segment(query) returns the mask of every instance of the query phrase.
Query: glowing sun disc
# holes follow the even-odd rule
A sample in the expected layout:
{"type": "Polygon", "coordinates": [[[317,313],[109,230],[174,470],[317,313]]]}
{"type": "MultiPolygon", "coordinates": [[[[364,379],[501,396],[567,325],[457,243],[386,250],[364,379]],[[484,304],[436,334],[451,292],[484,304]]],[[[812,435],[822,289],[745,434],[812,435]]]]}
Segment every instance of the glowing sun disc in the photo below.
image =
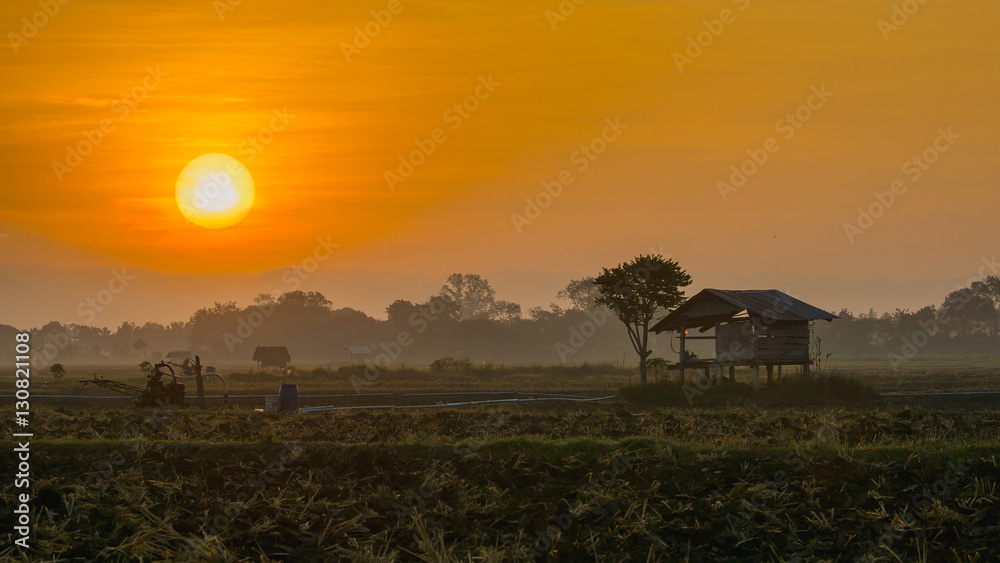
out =
{"type": "Polygon", "coordinates": [[[228,155],[217,153],[209,153],[190,161],[181,172],[176,182],[176,198],[179,209],[188,220],[197,225],[208,228],[217,229],[234,225],[244,218],[253,206],[255,192],[253,180],[249,172],[243,164],[228,155]]]}

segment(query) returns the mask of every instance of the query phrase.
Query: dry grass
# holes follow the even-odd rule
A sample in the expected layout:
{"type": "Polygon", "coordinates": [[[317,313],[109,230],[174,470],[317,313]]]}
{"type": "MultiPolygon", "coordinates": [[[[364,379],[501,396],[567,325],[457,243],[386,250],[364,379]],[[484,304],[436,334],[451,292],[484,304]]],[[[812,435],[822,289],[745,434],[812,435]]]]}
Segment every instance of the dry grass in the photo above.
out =
{"type": "Polygon", "coordinates": [[[270,445],[158,442],[142,449],[128,443],[39,443],[38,486],[55,492],[57,498],[38,510],[33,557],[58,559],[264,561],[284,560],[435,561],[580,560],[678,560],[697,552],[697,559],[719,561],[860,558],[921,560],[992,558],[998,556],[1000,447],[993,445],[935,451],[900,448],[842,448],[814,442],[794,448],[761,449],[701,448],[659,440],[556,440],[537,438],[416,447],[315,443],[270,445]]]}
{"type": "MultiPolygon", "coordinates": [[[[986,561],[1000,557],[995,538],[1000,536],[1000,406],[942,409],[886,404],[828,407],[727,406],[662,408],[617,402],[580,405],[540,405],[424,411],[358,411],[276,416],[235,409],[139,411],[82,405],[56,408],[33,404],[32,466],[36,497],[33,560],[316,561],[703,560],[759,560],[986,561]]],[[[627,384],[628,375],[566,372],[454,373],[398,372],[388,373],[369,390],[501,390],[538,388],[588,394],[627,384]]],[[[312,373],[296,376],[302,392],[351,390],[348,383],[312,373]]],[[[268,374],[233,382],[273,394],[282,379],[268,374]]],[[[2,548],[0,560],[29,560],[9,547],[2,548]]],[[[0,526],[12,529],[11,512],[0,513],[0,526]]],[[[918,375],[927,383],[944,380],[931,373],[918,375]]],[[[11,481],[2,485],[6,501],[14,491],[11,481]]],[[[0,428],[9,437],[12,419],[6,418],[0,428]]],[[[67,390],[80,391],[73,381],[62,381],[67,390]]]]}

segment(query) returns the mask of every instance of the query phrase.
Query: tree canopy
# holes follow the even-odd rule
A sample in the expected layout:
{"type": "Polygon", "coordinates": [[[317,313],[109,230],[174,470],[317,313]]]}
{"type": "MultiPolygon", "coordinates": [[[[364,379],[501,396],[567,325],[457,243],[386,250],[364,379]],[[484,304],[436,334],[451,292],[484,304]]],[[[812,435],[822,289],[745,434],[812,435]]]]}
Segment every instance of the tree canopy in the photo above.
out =
{"type": "Polygon", "coordinates": [[[626,326],[630,342],[638,355],[641,381],[646,382],[646,360],[652,352],[649,348],[648,333],[655,315],[668,312],[680,304],[684,297],[683,288],[691,284],[691,277],[675,262],[653,254],[638,256],[632,261],[610,269],[606,268],[594,281],[598,289],[597,303],[610,309],[626,326]]]}

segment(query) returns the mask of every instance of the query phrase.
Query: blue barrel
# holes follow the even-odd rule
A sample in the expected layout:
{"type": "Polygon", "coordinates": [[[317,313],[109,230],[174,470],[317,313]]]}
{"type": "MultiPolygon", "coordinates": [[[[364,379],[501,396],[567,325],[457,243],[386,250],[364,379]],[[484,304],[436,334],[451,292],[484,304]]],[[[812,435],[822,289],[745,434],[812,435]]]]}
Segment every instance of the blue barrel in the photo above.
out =
{"type": "Polygon", "coordinates": [[[299,396],[296,384],[281,384],[279,389],[280,411],[285,412],[283,411],[297,410],[299,407],[299,396]]]}

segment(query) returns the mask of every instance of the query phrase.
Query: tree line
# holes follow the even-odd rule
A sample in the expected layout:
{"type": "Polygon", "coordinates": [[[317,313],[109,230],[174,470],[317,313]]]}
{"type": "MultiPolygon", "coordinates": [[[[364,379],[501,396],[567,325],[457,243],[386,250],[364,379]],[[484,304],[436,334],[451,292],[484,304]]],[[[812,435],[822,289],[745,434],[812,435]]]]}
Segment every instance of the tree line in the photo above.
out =
{"type": "MultiPolygon", "coordinates": [[[[644,362],[654,356],[677,361],[668,338],[649,336],[643,329],[684,300],[682,289],[691,279],[672,261],[655,262],[663,276],[643,276],[641,271],[658,258],[649,256],[606,270],[596,277],[571,280],[550,305],[523,311],[520,305],[498,298],[490,283],[478,274],[453,274],[447,278],[438,293],[416,302],[400,299],[388,304],[384,321],[348,307],[337,308],[320,292],[292,291],[280,294],[261,294],[245,307],[231,301],[197,309],[187,321],[166,324],[125,322],[115,329],[54,321],[30,330],[36,366],[45,367],[57,362],[157,361],[173,350],[187,350],[202,356],[204,363],[250,362],[256,346],[287,346],[295,364],[343,364],[348,361],[343,351],[347,346],[366,345],[395,364],[426,365],[440,358],[448,357],[513,364],[546,363],[621,362],[636,366],[636,355],[644,362]],[[655,299],[622,289],[632,282],[652,286],[655,299]]],[[[903,363],[917,356],[984,356],[997,352],[1000,339],[1000,278],[991,276],[947,295],[941,305],[929,305],[916,311],[898,309],[890,313],[854,313],[842,308],[839,321],[816,323],[814,333],[822,353],[841,358],[861,358],[903,363]]],[[[0,324],[0,338],[12,339],[18,328],[0,324]]]]}

